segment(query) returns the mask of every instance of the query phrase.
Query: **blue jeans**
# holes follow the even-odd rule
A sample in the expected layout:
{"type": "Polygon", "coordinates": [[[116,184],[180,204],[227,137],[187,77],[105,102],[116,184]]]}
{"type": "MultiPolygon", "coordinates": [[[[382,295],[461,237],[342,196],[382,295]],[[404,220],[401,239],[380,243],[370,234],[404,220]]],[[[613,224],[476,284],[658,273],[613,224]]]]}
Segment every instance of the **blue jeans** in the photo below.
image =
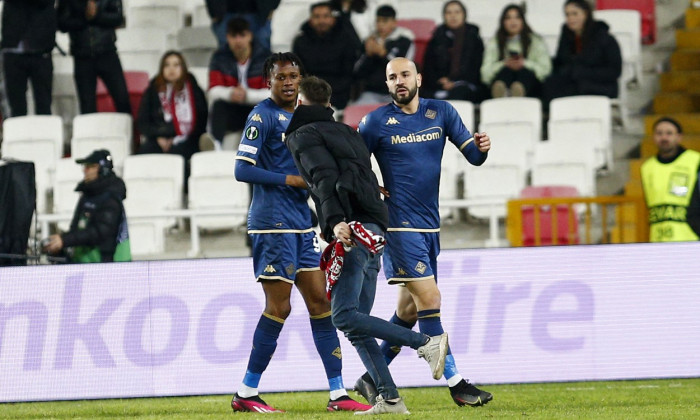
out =
{"type": "MultiPolygon", "coordinates": [[[[397,398],[399,395],[375,337],[392,343],[417,349],[426,341],[427,336],[389,322],[383,319],[369,315],[373,305],[376,291],[376,281],[380,265],[380,254],[371,254],[364,246],[358,245],[345,253],[342,272],[332,291],[331,301],[332,319],[334,325],[341,330],[356,349],[360,358],[377,387],[378,392],[386,399],[397,398]]],[[[382,233],[381,229],[375,224],[368,223],[363,226],[377,233],[382,233]]]]}

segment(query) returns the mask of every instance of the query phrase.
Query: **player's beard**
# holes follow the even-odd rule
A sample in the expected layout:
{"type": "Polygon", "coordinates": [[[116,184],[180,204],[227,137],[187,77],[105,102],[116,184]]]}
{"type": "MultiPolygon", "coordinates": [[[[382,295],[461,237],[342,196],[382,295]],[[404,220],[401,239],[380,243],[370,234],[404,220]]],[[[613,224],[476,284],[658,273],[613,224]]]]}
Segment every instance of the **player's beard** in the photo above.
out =
{"type": "Polygon", "coordinates": [[[391,95],[396,104],[402,105],[405,105],[411,102],[416,95],[418,90],[417,84],[413,86],[415,87],[409,89],[408,93],[409,94],[404,97],[400,97],[396,92],[392,92],[391,95]]]}

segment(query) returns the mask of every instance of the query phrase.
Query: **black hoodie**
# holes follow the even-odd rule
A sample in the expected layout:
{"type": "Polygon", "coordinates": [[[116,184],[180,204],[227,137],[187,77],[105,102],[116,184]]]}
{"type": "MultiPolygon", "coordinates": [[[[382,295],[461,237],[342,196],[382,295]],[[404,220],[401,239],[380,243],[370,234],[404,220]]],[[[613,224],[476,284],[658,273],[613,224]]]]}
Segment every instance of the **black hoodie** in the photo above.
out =
{"type": "Polygon", "coordinates": [[[285,142],[292,155],[301,175],[309,186],[316,208],[324,239],[329,242],[333,237],[333,226],[342,221],[358,221],[362,223],[375,223],[385,230],[388,223],[388,211],[380,196],[378,181],[372,170],[369,152],[361,136],[348,125],[334,121],[332,109],[316,105],[302,106],[296,108],[285,135],[285,142]]]}
{"type": "Polygon", "coordinates": [[[581,53],[576,54],[576,36],[567,26],[563,25],[556,56],[553,62],[553,75],[557,75],[558,83],[567,83],[575,86],[574,90],[577,94],[604,95],[613,98],[618,97],[618,82],[622,69],[622,61],[620,49],[618,43],[610,33],[608,25],[600,21],[594,21],[588,33],[584,35],[581,53]]]}
{"type": "Polygon", "coordinates": [[[123,180],[113,174],[108,174],[88,183],[80,182],[75,190],[82,193],[74,214],[69,231],[61,235],[64,247],[86,246],[99,248],[103,262],[112,261],[117,244],[117,238],[122,216],[122,202],[126,197],[126,188],[123,180]]]}

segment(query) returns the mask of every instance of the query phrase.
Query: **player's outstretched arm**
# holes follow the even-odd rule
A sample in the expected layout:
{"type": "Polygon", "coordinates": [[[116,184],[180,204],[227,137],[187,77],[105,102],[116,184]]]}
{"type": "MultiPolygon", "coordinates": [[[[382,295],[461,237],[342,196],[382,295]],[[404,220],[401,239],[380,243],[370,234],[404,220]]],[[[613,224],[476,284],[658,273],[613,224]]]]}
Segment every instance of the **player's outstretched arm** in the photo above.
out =
{"type": "Polygon", "coordinates": [[[254,184],[277,185],[287,185],[287,175],[273,172],[259,167],[249,162],[239,158],[236,162],[234,173],[236,179],[240,182],[244,182],[254,184]]]}

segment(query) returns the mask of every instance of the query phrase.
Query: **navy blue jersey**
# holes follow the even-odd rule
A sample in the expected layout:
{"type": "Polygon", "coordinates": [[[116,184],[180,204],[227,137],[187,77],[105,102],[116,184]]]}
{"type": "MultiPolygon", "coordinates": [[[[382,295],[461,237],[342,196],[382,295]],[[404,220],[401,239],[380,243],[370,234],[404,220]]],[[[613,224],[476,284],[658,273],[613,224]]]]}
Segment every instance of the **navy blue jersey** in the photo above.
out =
{"type": "MultiPolygon", "coordinates": [[[[236,159],[241,159],[268,171],[288,175],[298,175],[299,173],[288,149],[281,139],[293,115],[279,107],[272,99],[269,98],[257,104],[249,114],[238,150],[236,159]]],[[[310,231],[311,225],[310,209],[307,203],[308,191],[298,188],[285,185],[269,185],[253,183],[253,195],[248,217],[248,233],[294,233],[310,231]]]]}
{"type": "Polygon", "coordinates": [[[418,111],[414,114],[406,114],[393,103],[380,107],[363,118],[359,126],[359,131],[366,143],[370,152],[374,154],[379,164],[385,187],[391,196],[385,199],[389,212],[389,231],[438,231],[440,226],[438,204],[439,184],[443,152],[447,139],[465,153],[468,145],[475,148],[471,133],[467,130],[457,112],[452,105],[445,101],[420,98],[418,111]]]}

